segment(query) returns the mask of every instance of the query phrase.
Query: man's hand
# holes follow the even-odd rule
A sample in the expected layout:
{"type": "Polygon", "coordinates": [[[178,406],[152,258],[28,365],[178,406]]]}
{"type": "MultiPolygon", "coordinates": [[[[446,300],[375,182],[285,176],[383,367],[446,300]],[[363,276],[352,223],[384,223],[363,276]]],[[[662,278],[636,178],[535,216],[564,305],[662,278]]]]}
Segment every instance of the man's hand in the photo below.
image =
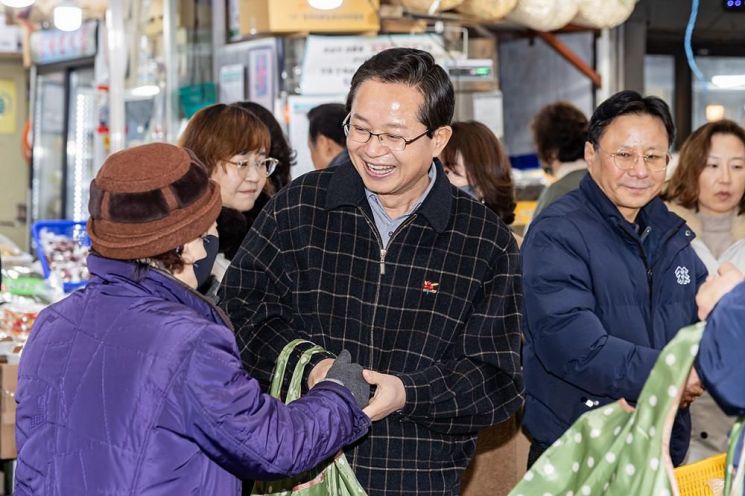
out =
{"type": "Polygon", "coordinates": [[[381,420],[390,414],[403,408],[406,400],[406,393],[402,380],[396,376],[365,369],[363,372],[363,376],[370,385],[376,386],[376,390],[373,397],[368,405],[362,410],[373,421],[381,420]]]}
{"type": "Polygon", "coordinates": [[[697,398],[702,395],[705,391],[695,368],[693,367],[690,373],[680,400],[680,408],[686,408],[697,398]]]}
{"type": "Polygon", "coordinates": [[[334,363],[334,359],[328,358],[318,363],[311,371],[308,377],[307,383],[309,389],[313,388],[316,384],[325,378],[328,371],[334,363]]]}
{"type": "Polygon", "coordinates": [[[696,297],[696,301],[698,308],[698,317],[702,320],[706,319],[711,311],[721,298],[724,295],[745,279],[745,277],[731,262],[726,262],[719,267],[718,276],[709,276],[704,284],[700,287],[696,297]]]}

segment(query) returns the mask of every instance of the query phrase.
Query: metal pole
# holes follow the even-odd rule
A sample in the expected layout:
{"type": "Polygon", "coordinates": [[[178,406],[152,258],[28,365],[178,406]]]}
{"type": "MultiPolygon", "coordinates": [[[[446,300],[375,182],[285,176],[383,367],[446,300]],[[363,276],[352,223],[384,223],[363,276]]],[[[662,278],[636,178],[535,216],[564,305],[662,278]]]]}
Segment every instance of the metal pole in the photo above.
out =
{"type": "Polygon", "coordinates": [[[599,73],[601,85],[596,90],[596,103],[599,104],[612,95],[615,84],[612,71],[613,58],[613,50],[610,33],[610,29],[604,28],[596,42],[597,58],[597,72],[599,73]]]}
{"type": "Polygon", "coordinates": [[[122,150],[125,146],[124,84],[127,53],[124,35],[125,29],[124,22],[125,0],[110,2],[106,17],[109,57],[109,113],[110,153],[122,150]]]}
{"type": "Polygon", "coordinates": [[[166,80],[165,111],[166,142],[175,143],[178,137],[177,135],[179,127],[179,118],[178,96],[177,92],[178,86],[178,75],[176,45],[176,21],[177,9],[176,0],[164,0],[164,13],[163,24],[164,46],[166,80]]]}
{"type": "Polygon", "coordinates": [[[226,31],[227,17],[226,1],[222,0],[211,0],[212,22],[212,41],[213,59],[212,57],[213,66],[212,79],[217,81],[221,62],[221,56],[224,52],[224,47],[226,43],[227,35],[226,31]]]}
{"type": "MultiPolygon", "coordinates": [[[[33,222],[39,219],[39,180],[35,163],[40,158],[33,155],[40,138],[37,131],[41,129],[39,119],[37,105],[37,90],[38,92],[37,81],[38,76],[36,64],[32,64],[29,76],[30,80],[29,103],[30,107],[29,112],[32,127],[31,132],[32,139],[31,148],[32,149],[31,156],[30,179],[28,185],[27,206],[26,225],[30,227],[33,222]]],[[[27,244],[30,248],[30,239],[27,238],[27,244]]]]}

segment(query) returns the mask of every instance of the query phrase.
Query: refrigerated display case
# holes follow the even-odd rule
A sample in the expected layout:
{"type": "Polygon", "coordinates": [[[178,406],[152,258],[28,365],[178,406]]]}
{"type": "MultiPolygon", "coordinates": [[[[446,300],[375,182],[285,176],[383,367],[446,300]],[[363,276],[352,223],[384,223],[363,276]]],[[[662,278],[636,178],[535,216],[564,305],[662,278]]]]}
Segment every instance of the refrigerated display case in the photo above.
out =
{"type": "Polygon", "coordinates": [[[134,0],[131,8],[114,17],[118,22],[112,22],[111,32],[117,34],[120,30],[127,35],[120,52],[127,59],[123,78],[121,104],[112,102],[112,106],[119,105],[123,112],[122,127],[122,147],[129,147],[155,141],[176,142],[189,117],[198,109],[216,102],[214,95],[215,84],[212,79],[211,13],[212,0],[191,0],[187,2],[172,0],[134,0]]]}
{"type": "Polygon", "coordinates": [[[32,221],[47,218],[61,218],[63,206],[62,189],[64,170],[64,122],[65,74],[61,72],[55,72],[48,74],[38,74],[35,83],[33,129],[32,182],[32,221]]]}
{"type": "Polygon", "coordinates": [[[51,68],[37,68],[34,101],[32,169],[32,221],[43,219],[59,219],[82,220],[88,217],[87,201],[89,184],[94,174],[94,161],[93,146],[95,127],[97,123],[95,86],[93,75],[93,65],[76,65],[55,66],[51,68]]]}
{"type": "Polygon", "coordinates": [[[88,219],[88,202],[90,183],[94,176],[97,168],[94,162],[94,136],[97,119],[96,96],[93,68],[72,70],[69,74],[69,99],[67,115],[68,124],[66,153],[65,210],[64,218],[76,221],[88,219]]]}
{"type": "Polygon", "coordinates": [[[97,23],[86,23],[79,33],[44,32],[34,33],[32,41],[34,64],[32,68],[32,133],[33,137],[31,187],[31,222],[43,219],[85,220],[88,215],[88,196],[89,184],[102,160],[103,149],[95,146],[96,131],[99,121],[96,84],[94,75],[97,29],[97,23]]]}

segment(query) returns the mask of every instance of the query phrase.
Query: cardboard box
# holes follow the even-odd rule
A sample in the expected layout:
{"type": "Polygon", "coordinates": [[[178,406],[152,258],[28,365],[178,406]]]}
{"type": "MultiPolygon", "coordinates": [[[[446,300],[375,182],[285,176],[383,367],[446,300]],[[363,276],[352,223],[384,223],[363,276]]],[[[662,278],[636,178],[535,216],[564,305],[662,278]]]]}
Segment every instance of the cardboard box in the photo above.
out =
{"type": "Polygon", "coordinates": [[[15,394],[18,378],[18,364],[0,364],[0,459],[11,459],[16,458],[15,427],[16,409],[15,394]]]}
{"type": "Polygon", "coordinates": [[[330,10],[323,10],[311,7],[308,0],[239,0],[239,20],[241,36],[251,36],[261,33],[281,33],[302,32],[325,33],[346,33],[378,31],[380,27],[378,12],[380,0],[344,0],[340,7],[330,10]]]}

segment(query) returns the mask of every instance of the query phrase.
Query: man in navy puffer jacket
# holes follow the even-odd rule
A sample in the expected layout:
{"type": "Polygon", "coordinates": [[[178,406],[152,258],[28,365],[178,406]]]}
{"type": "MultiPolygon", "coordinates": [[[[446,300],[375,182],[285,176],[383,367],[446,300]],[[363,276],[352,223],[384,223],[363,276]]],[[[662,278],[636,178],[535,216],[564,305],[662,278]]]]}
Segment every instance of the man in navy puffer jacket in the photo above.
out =
{"type": "MultiPolygon", "coordinates": [[[[664,182],[674,127],[667,105],[662,100],[626,90],[611,97],[599,106],[591,118],[585,152],[589,173],[575,190],[548,207],[533,223],[522,247],[526,327],[523,355],[527,398],[524,424],[532,439],[529,465],[586,411],[622,398],[634,404],[661,349],[680,328],[696,321],[695,293],[708,273],[690,246],[694,234],[679,217],[669,212],[658,196],[664,182]]],[[[670,452],[676,466],[684,460],[690,436],[690,417],[686,406],[703,391],[694,374],[686,388],[673,429],[670,452]]]]}

